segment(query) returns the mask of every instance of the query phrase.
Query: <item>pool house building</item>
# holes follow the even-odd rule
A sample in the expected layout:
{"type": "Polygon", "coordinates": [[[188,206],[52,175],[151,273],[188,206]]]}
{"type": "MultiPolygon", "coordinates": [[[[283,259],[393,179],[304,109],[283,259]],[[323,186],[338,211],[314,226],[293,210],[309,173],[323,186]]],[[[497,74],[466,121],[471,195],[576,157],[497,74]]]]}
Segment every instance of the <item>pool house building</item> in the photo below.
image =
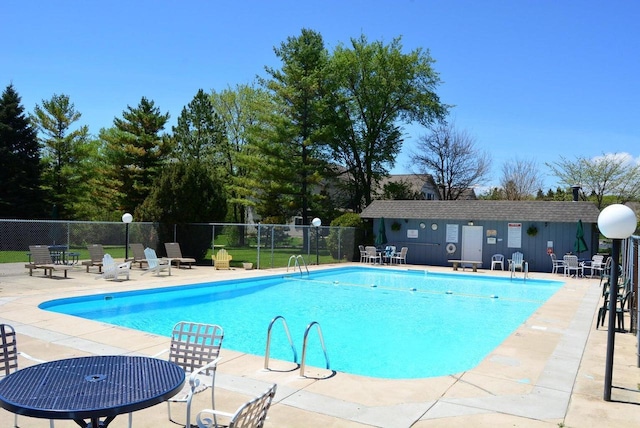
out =
{"type": "Polygon", "coordinates": [[[491,268],[491,259],[494,254],[502,254],[508,260],[514,252],[522,252],[530,271],[551,272],[552,264],[549,253],[553,252],[559,258],[568,253],[573,253],[581,259],[589,259],[599,250],[599,234],[597,228],[597,219],[600,212],[593,202],[563,201],[445,200],[376,200],[363,210],[361,217],[366,221],[373,221],[373,235],[380,233],[380,223],[383,223],[388,245],[408,248],[407,263],[441,266],[451,265],[450,260],[481,260],[483,268],[491,268]],[[582,245],[579,251],[574,251],[580,222],[587,250],[582,245]]]}

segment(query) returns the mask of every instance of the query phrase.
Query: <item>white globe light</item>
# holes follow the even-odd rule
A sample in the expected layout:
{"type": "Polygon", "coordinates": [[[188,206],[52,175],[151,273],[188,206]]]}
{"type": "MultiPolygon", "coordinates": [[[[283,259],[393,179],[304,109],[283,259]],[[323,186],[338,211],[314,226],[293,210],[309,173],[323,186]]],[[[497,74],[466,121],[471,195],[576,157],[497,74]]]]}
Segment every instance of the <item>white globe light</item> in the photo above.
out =
{"type": "Polygon", "coordinates": [[[312,220],[312,224],[314,227],[318,227],[321,226],[321,219],[320,219],[316,217],[312,220]]]}
{"type": "Polygon", "coordinates": [[[613,239],[625,239],[632,235],[636,228],[637,220],[635,213],[631,208],[621,204],[613,204],[603,209],[598,217],[598,226],[600,231],[605,237],[613,239]]]}
{"type": "Polygon", "coordinates": [[[133,216],[129,213],[124,213],[122,217],[122,221],[125,223],[131,223],[133,219],[133,216]]]}

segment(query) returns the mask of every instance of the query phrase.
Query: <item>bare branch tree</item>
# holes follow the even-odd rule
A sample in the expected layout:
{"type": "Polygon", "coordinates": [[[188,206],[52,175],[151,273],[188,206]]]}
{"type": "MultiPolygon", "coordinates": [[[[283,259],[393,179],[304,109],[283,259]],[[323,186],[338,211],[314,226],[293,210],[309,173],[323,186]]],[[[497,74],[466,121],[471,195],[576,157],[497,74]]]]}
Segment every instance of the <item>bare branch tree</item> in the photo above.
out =
{"type": "Polygon", "coordinates": [[[500,182],[507,200],[522,200],[531,199],[538,190],[542,188],[543,184],[540,171],[535,160],[529,159],[516,159],[505,162],[502,167],[502,177],[500,182]]]}
{"type": "Polygon", "coordinates": [[[474,139],[465,131],[458,130],[452,125],[441,123],[432,128],[431,134],[421,137],[417,146],[417,151],[411,155],[413,165],[418,169],[418,173],[431,175],[432,184],[438,193],[441,200],[457,200],[471,187],[484,184],[488,177],[490,161],[488,154],[476,148],[474,139]]]}

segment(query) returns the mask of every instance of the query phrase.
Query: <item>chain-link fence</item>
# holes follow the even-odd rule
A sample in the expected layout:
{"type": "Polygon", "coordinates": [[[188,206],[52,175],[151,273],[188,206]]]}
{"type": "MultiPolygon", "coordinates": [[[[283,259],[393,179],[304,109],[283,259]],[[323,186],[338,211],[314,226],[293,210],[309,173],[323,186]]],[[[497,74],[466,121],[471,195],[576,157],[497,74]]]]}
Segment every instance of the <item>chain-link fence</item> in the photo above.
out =
{"type": "Polygon", "coordinates": [[[33,220],[0,220],[0,263],[29,261],[29,245],[66,246],[69,252],[77,253],[80,260],[89,258],[87,244],[102,244],[107,252],[118,259],[125,256],[127,238],[129,243],[141,243],[146,247],[154,248],[159,255],[165,255],[164,242],[179,242],[183,256],[196,258],[199,264],[211,264],[211,255],[223,247],[233,256],[232,265],[239,266],[251,265],[259,269],[287,266],[292,256],[302,256],[306,264],[334,263],[354,260],[354,254],[358,255],[355,228],[299,226],[295,225],[241,224],[215,223],[170,225],[160,223],[134,222],[128,225],[118,222],[46,221],[33,220]]]}

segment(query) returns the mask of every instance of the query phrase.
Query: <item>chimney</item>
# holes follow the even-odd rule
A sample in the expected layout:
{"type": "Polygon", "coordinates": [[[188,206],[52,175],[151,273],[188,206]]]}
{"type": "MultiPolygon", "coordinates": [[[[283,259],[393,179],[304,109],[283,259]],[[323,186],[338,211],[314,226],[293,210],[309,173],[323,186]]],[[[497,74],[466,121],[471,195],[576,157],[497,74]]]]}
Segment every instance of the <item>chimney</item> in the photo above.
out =
{"type": "Polygon", "coordinates": [[[581,187],[581,186],[577,184],[572,186],[573,201],[576,202],[579,200],[579,191],[581,187]]]}

